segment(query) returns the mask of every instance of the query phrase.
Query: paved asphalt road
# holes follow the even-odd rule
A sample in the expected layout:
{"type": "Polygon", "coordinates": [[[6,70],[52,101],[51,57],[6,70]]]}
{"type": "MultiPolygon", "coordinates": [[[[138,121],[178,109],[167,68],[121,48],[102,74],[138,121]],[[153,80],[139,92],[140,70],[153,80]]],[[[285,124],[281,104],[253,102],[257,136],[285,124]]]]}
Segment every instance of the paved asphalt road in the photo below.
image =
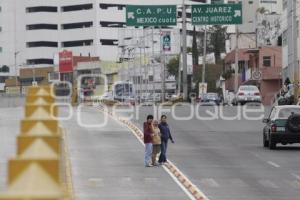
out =
{"type": "Polygon", "coordinates": [[[15,156],[16,148],[16,138],[19,133],[20,127],[19,129],[20,121],[24,115],[23,108],[19,107],[15,108],[0,108],[0,162],[0,191],[3,191],[5,187],[6,189],[7,173],[7,168],[8,160],[13,157],[15,156]]]}
{"type": "MultiPolygon", "coordinates": [[[[170,124],[176,143],[169,148],[168,157],[172,161],[212,200],[298,200],[300,195],[300,144],[287,147],[281,147],[273,151],[263,148],[261,138],[263,124],[258,120],[254,121],[240,120],[227,121],[220,119],[209,121],[198,120],[194,118],[188,121],[176,120],[168,113],[170,124]]],[[[92,200],[107,199],[146,200],[150,199],[169,200],[188,200],[187,196],[183,192],[162,168],[143,168],[143,147],[127,129],[113,120],[108,119],[108,125],[101,128],[92,128],[82,127],[78,125],[77,114],[71,119],[62,123],[68,132],[76,199],[92,200]]],[[[0,173],[1,177],[5,177],[5,170],[8,158],[15,154],[15,137],[18,133],[19,128],[18,124],[23,114],[22,109],[18,108],[0,109],[1,145],[1,150],[0,173]]],[[[102,121],[103,115],[93,108],[85,108],[81,113],[82,122],[89,125],[98,124],[102,121]]],[[[153,113],[150,108],[145,107],[141,109],[135,122],[140,125],[148,113],[153,113]]],[[[179,115],[186,115],[190,113],[186,107],[178,107],[175,112],[179,115]]],[[[227,107],[224,114],[231,115],[235,112],[233,107],[227,107]]],[[[0,188],[3,188],[6,178],[0,178],[0,188]]],[[[201,115],[205,112],[203,106],[200,111],[201,115]]],[[[64,109],[62,115],[67,115],[64,109]]]]}
{"type": "MultiPolygon", "coordinates": [[[[169,121],[175,141],[175,145],[169,144],[168,158],[172,161],[212,200],[299,200],[300,194],[300,145],[287,146],[285,147],[281,146],[276,150],[271,151],[262,147],[262,131],[263,125],[260,120],[250,121],[245,119],[228,121],[220,119],[209,121],[199,120],[195,117],[189,121],[176,120],[168,113],[169,121]]],[[[135,119],[134,122],[139,125],[143,122],[148,113],[153,114],[152,108],[144,107],[140,109],[139,119],[135,119]]],[[[182,116],[187,116],[190,112],[187,107],[176,107],[176,114],[182,116]]],[[[236,107],[226,107],[224,112],[226,116],[232,116],[236,111],[236,107]]],[[[212,108],[206,107],[201,107],[198,112],[204,117],[205,110],[212,108]]],[[[258,116],[256,113],[251,116],[258,116]]],[[[269,113],[268,108],[265,113],[269,113]]]]}
{"type": "MultiPolygon", "coordinates": [[[[69,143],[76,199],[79,200],[98,200],[102,199],[117,200],[151,200],[155,199],[160,200],[188,200],[187,196],[181,189],[161,167],[145,168],[143,163],[144,149],[142,145],[128,129],[122,125],[109,118],[107,125],[101,128],[80,126],[77,119],[78,113],[74,109],[74,115],[71,120],[66,121],[62,123],[67,130],[69,137],[69,143]]],[[[94,108],[85,108],[80,111],[83,126],[98,125],[103,122],[103,114],[98,111],[94,108]]],[[[65,113],[63,109],[61,113],[65,113]]]]}

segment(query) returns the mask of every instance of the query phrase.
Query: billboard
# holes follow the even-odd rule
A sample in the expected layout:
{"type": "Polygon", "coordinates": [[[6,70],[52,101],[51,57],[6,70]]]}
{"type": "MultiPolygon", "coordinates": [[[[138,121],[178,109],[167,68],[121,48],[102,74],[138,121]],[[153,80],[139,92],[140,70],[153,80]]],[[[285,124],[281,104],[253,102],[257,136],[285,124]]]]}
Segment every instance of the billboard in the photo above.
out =
{"type": "Polygon", "coordinates": [[[60,73],[64,73],[73,72],[73,55],[71,51],[65,51],[67,50],[60,52],[59,55],[59,71],[60,73]]]}

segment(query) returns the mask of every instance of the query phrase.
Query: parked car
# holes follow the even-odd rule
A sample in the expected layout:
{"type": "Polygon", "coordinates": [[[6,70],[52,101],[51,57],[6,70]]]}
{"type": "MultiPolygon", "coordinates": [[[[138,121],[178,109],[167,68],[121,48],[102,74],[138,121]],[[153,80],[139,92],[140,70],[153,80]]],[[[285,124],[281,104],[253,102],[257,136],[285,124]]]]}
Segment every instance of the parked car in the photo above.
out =
{"type": "Polygon", "coordinates": [[[268,117],[262,121],[266,124],[263,130],[263,146],[271,149],[275,149],[278,142],[284,145],[296,143],[300,143],[300,106],[296,105],[286,105],[282,106],[274,106],[271,111],[268,117]]]}
{"type": "Polygon", "coordinates": [[[254,102],[261,103],[261,95],[259,90],[256,86],[252,85],[243,85],[241,86],[240,86],[234,98],[233,103],[234,105],[238,105],[239,104],[243,105],[247,103],[254,102]]]}
{"type": "Polygon", "coordinates": [[[202,105],[220,105],[221,101],[221,100],[218,94],[216,93],[205,93],[207,94],[203,94],[201,98],[200,103],[202,105]]]}

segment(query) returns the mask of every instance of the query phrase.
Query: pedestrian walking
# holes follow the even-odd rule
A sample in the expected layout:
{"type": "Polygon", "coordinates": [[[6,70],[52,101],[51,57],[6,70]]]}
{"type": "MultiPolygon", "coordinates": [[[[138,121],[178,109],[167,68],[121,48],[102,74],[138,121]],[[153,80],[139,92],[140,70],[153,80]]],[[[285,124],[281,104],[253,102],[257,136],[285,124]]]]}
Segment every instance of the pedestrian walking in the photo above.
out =
{"type": "Polygon", "coordinates": [[[158,166],[157,162],[156,161],[157,155],[160,153],[161,149],[161,136],[160,129],[158,127],[159,124],[157,120],[154,120],[153,123],[153,130],[154,134],[152,138],[153,149],[152,154],[152,165],[154,166],[158,166]]]}
{"type": "Polygon", "coordinates": [[[153,133],[153,124],[152,126],[153,117],[152,115],[148,115],[147,117],[147,121],[145,122],[144,123],[144,136],[145,152],[144,163],[146,167],[152,167],[153,165],[151,164],[152,160],[152,138],[154,134],[153,133]]]}
{"type": "Polygon", "coordinates": [[[160,122],[159,127],[161,135],[161,151],[159,159],[159,163],[162,164],[166,162],[167,162],[167,156],[166,156],[168,144],[168,140],[170,139],[173,144],[174,142],[174,141],[171,134],[169,126],[167,123],[167,117],[166,115],[162,115],[161,118],[161,124],[160,122]]]}

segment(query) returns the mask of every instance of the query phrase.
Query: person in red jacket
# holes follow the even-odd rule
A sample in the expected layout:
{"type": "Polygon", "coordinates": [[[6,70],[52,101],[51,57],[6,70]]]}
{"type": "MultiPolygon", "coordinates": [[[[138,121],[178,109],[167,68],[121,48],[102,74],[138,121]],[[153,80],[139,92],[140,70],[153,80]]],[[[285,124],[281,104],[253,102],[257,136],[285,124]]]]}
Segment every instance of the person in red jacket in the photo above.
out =
{"type": "Polygon", "coordinates": [[[153,165],[151,164],[152,160],[151,158],[152,154],[152,138],[154,134],[153,128],[152,124],[153,120],[154,117],[152,115],[148,115],[147,117],[147,121],[145,122],[144,123],[144,136],[145,152],[145,156],[144,163],[146,167],[152,167],[153,165]]]}

